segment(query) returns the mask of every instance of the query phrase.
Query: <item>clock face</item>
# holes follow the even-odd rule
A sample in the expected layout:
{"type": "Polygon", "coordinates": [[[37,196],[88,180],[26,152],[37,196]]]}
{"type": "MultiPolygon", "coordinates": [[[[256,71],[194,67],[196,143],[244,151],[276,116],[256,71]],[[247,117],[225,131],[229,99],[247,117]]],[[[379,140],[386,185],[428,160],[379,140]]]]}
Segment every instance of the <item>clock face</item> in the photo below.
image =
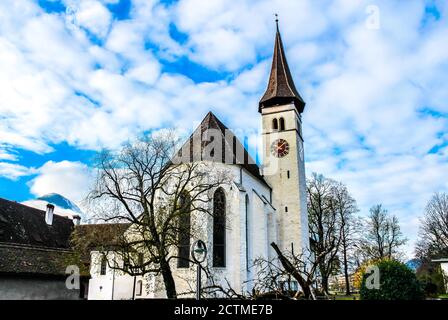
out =
{"type": "Polygon", "coordinates": [[[274,141],[271,146],[271,153],[275,156],[280,158],[286,156],[289,152],[289,145],[287,141],[283,139],[278,139],[274,141]]]}

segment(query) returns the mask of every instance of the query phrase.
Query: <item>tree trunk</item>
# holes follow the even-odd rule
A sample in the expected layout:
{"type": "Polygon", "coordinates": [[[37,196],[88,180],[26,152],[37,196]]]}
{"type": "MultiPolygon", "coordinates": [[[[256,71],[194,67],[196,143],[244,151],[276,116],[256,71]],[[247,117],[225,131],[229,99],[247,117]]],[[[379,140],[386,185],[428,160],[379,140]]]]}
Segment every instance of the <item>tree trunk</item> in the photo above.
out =
{"type": "Polygon", "coordinates": [[[312,296],[310,285],[306,285],[301,289],[303,289],[304,297],[306,300],[310,300],[310,299],[312,296]]]}
{"type": "Polygon", "coordinates": [[[303,291],[305,299],[309,300],[312,295],[311,294],[311,287],[310,289],[311,284],[306,280],[304,278],[296,268],[294,268],[293,264],[283,255],[281,251],[276,244],[277,243],[272,242],[271,245],[273,247],[277,254],[282,265],[289,274],[296,279],[303,291]]]}
{"type": "Polygon", "coordinates": [[[160,263],[160,268],[163,278],[166,292],[167,298],[171,299],[175,299],[177,298],[177,294],[174,279],[168,262],[164,259],[162,259],[160,263]]]}
{"type": "Polygon", "coordinates": [[[329,295],[328,286],[328,276],[326,275],[321,274],[322,284],[322,288],[323,292],[325,295],[329,295]]]}
{"type": "Polygon", "coordinates": [[[345,229],[343,229],[342,237],[343,237],[342,245],[343,257],[344,271],[345,283],[346,295],[348,296],[351,294],[350,287],[348,269],[348,264],[347,253],[348,247],[347,240],[347,236],[345,232],[345,229]]]}
{"type": "Polygon", "coordinates": [[[350,287],[348,269],[347,252],[347,250],[345,246],[344,246],[343,250],[344,268],[344,273],[346,290],[346,294],[347,296],[351,294],[350,287]]]}

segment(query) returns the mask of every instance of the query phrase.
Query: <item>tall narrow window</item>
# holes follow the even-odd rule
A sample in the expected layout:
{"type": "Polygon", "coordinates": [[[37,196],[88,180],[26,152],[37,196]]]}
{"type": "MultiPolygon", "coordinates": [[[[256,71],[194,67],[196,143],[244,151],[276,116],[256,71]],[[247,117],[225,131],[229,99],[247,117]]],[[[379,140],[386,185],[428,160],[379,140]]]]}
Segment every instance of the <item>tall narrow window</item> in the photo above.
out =
{"type": "Polygon", "coordinates": [[[142,280],[138,280],[140,281],[137,281],[136,285],[135,294],[137,296],[141,296],[142,294],[142,289],[143,285],[142,280]]]}
{"type": "Polygon", "coordinates": [[[272,124],[273,131],[274,130],[278,130],[278,120],[275,118],[274,117],[272,124]]]}
{"type": "Polygon", "coordinates": [[[285,121],[283,117],[281,117],[280,120],[280,131],[286,130],[285,129],[285,121]]]}
{"type": "Polygon", "coordinates": [[[190,212],[191,210],[190,197],[186,192],[180,196],[179,201],[179,233],[178,256],[178,268],[188,268],[190,263],[189,257],[190,247],[190,233],[191,217],[190,212]]]}
{"type": "Polygon", "coordinates": [[[249,270],[249,251],[250,253],[249,245],[250,247],[249,238],[249,229],[250,231],[249,224],[249,197],[246,193],[245,202],[245,225],[246,245],[246,269],[249,270]]]}
{"type": "Polygon", "coordinates": [[[225,214],[226,201],[224,192],[222,188],[220,188],[215,191],[213,199],[213,267],[225,267],[225,226],[226,212],[225,214]]]}
{"type": "Polygon", "coordinates": [[[100,271],[100,275],[106,275],[107,265],[107,261],[105,256],[103,256],[101,262],[100,271]]]}

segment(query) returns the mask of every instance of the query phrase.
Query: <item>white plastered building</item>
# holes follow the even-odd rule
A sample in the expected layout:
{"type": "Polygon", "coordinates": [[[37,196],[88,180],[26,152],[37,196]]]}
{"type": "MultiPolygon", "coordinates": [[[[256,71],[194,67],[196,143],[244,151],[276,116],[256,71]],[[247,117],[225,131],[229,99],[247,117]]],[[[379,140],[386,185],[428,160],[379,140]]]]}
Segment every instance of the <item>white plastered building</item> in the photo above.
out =
{"type": "MultiPolygon", "coordinates": [[[[201,158],[195,160],[211,166],[210,177],[214,175],[214,170],[227,170],[231,177],[231,183],[221,186],[215,191],[214,198],[208,205],[210,210],[214,210],[213,202],[218,200],[222,203],[225,217],[225,228],[223,239],[219,240],[222,247],[214,243],[214,219],[212,215],[192,216],[191,220],[200,224],[201,238],[207,245],[209,254],[205,263],[213,270],[214,277],[224,285],[230,284],[235,291],[243,293],[251,290],[251,282],[256,276],[257,271],[253,263],[256,258],[272,259],[276,256],[270,244],[275,241],[283,251],[298,253],[309,248],[308,219],[306,204],[306,189],[302,127],[302,114],[305,104],[296,89],[287,63],[279,31],[277,27],[272,67],[267,89],[258,106],[261,117],[263,146],[263,168],[256,164],[242,145],[213,113],[209,112],[191,136],[209,144],[210,133],[223,142],[223,151],[232,161],[227,161],[216,152],[211,164],[201,158]]],[[[165,297],[161,278],[152,276],[136,277],[120,274],[101,263],[101,253],[92,251],[91,276],[89,287],[89,299],[107,299],[160,298],[165,297]]],[[[187,267],[180,267],[172,260],[172,268],[178,294],[193,290],[192,285],[195,281],[196,268],[192,263],[187,267]]]]}

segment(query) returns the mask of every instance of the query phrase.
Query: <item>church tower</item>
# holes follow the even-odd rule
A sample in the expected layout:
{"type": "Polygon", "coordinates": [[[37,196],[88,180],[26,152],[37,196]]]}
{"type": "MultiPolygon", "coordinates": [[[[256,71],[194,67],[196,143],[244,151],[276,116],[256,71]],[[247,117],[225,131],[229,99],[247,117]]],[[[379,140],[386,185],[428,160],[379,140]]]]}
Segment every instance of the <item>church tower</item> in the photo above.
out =
{"type": "Polygon", "coordinates": [[[265,180],[272,186],[272,203],[276,209],[278,220],[278,232],[279,246],[282,251],[291,252],[292,249],[295,254],[300,254],[303,249],[309,249],[308,219],[306,197],[306,180],[304,164],[304,156],[301,114],[304,110],[305,104],[294,84],[287,62],[278,26],[278,20],[276,20],[277,27],[272,65],[267,89],[259,103],[259,111],[262,117],[262,131],[264,148],[263,157],[263,172],[265,180]]]}

